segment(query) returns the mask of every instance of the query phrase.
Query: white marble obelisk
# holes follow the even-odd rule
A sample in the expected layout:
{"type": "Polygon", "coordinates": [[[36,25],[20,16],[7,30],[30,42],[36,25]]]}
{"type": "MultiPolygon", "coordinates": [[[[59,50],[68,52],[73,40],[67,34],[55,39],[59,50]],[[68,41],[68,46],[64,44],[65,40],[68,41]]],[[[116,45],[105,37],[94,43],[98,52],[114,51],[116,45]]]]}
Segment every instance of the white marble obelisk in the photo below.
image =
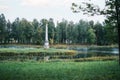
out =
{"type": "Polygon", "coordinates": [[[48,37],[48,24],[46,23],[45,35],[45,39],[44,48],[49,48],[49,44],[48,37]]]}

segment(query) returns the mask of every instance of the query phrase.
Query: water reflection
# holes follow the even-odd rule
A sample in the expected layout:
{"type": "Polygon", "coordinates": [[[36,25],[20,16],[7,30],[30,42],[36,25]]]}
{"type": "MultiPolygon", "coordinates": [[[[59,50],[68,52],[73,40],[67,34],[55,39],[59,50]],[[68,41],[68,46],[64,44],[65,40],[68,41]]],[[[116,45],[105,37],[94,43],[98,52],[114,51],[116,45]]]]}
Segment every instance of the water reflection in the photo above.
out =
{"type": "Polygon", "coordinates": [[[96,47],[98,48],[94,47],[87,48],[89,47],[86,47],[82,48],[70,48],[68,49],[75,50],[77,51],[77,55],[73,56],[76,58],[81,58],[90,57],[103,56],[112,56],[120,54],[119,53],[119,52],[118,48],[113,48],[109,47],[111,48],[108,47],[104,48],[106,47],[102,48],[101,48],[96,47]]]}

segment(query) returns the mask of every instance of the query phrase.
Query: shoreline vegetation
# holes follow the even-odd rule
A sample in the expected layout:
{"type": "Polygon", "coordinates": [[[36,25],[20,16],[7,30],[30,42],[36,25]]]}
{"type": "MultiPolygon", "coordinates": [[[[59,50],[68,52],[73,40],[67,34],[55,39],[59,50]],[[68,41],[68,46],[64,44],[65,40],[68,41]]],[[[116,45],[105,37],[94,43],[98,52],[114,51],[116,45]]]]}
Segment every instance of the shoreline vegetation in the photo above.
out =
{"type": "Polygon", "coordinates": [[[7,61],[11,60],[26,61],[30,60],[41,61],[68,61],[78,62],[89,61],[103,61],[114,60],[118,60],[118,56],[116,55],[103,55],[103,53],[101,57],[100,54],[98,57],[97,54],[92,54],[97,56],[84,57],[84,55],[85,54],[81,53],[83,54],[79,53],[82,57],[83,55],[83,57],[77,58],[77,54],[79,56],[77,52],[78,51],[73,50],[69,50],[68,47],[71,48],[69,47],[74,48],[79,48],[88,47],[92,49],[94,46],[94,48],[98,48],[100,49],[101,47],[101,50],[105,48],[103,47],[108,48],[115,48],[119,47],[117,45],[103,46],[89,45],[91,46],[85,45],[64,45],[66,44],[62,45],[64,44],[56,45],[51,45],[51,48],[47,49],[43,48],[43,46],[39,45],[32,45],[12,44],[13,45],[9,44],[5,44],[7,45],[0,45],[1,46],[5,47],[4,46],[7,48],[0,48],[0,60],[9,60],[7,61]],[[18,48],[14,48],[14,47],[18,46],[19,46],[18,48]],[[13,47],[13,48],[9,48],[9,47],[13,47]]]}
{"type": "MultiPolygon", "coordinates": [[[[78,44],[50,44],[50,48],[60,48],[58,47],[67,48],[68,46],[71,47],[118,47],[118,44],[106,45],[100,45],[102,46],[98,45],[92,45],[78,44]]],[[[18,46],[29,47],[42,48],[44,47],[44,45],[40,45],[30,44],[0,44],[0,46],[18,46]]]]}

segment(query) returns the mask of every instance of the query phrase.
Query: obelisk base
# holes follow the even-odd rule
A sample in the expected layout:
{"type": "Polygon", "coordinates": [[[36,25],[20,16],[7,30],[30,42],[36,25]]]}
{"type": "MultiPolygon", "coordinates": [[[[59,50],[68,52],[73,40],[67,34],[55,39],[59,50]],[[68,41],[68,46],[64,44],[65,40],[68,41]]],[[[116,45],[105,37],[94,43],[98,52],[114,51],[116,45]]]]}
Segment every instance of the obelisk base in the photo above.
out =
{"type": "Polygon", "coordinates": [[[45,41],[44,46],[44,48],[48,49],[49,47],[49,42],[47,41],[45,41]]]}

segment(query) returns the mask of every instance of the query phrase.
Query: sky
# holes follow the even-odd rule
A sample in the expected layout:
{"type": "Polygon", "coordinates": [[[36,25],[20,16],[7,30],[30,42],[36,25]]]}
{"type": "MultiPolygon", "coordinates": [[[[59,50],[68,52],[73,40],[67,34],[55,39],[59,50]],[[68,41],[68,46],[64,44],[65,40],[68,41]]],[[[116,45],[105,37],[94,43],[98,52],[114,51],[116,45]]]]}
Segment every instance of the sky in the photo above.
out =
{"type": "MultiPolygon", "coordinates": [[[[44,18],[46,19],[53,18],[55,22],[60,21],[64,18],[65,19],[69,21],[77,22],[81,19],[90,21],[91,20],[95,21],[95,22],[99,21],[100,22],[104,21],[105,16],[96,16],[92,17],[87,15],[83,15],[82,13],[73,13],[71,9],[71,6],[73,2],[78,4],[83,1],[89,1],[87,0],[0,0],[0,15],[2,12],[5,16],[7,20],[8,18],[10,21],[14,21],[18,16],[21,20],[21,18],[25,18],[29,21],[31,21],[36,18],[36,19],[40,21],[40,20],[44,18]]],[[[104,5],[104,0],[92,0],[93,3],[98,5],[102,8],[103,8],[105,4],[104,5]]]]}

